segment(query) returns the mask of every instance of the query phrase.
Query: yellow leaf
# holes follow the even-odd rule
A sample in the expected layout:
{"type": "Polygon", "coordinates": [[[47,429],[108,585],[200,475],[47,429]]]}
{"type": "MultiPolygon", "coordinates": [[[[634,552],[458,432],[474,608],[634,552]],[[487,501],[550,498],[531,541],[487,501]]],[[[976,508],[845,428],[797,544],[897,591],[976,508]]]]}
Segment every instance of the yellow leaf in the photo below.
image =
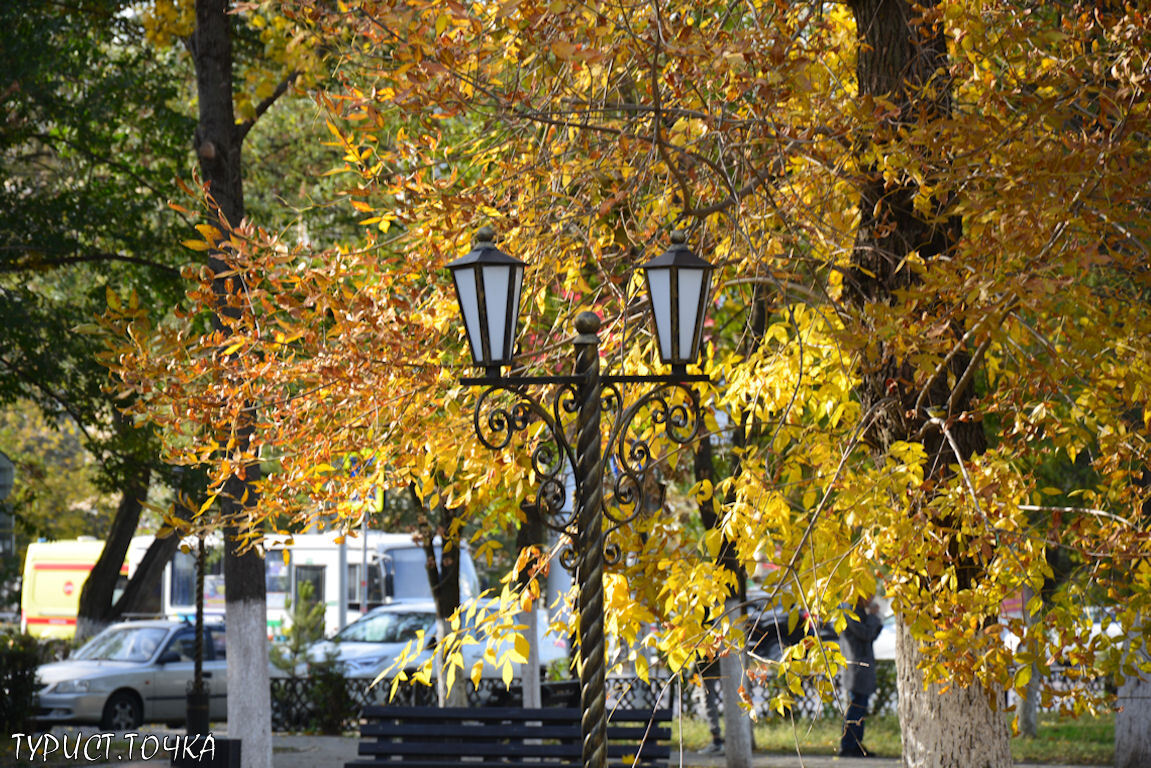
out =
{"type": "Polygon", "coordinates": [[[122,306],[119,296],[114,289],[107,285],[106,290],[106,298],[108,306],[112,309],[117,311],[121,310],[122,306]]]}
{"type": "Polygon", "coordinates": [[[180,242],[185,247],[195,251],[208,251],[212,246],[206,242],[198,240],[184,240],[180,242]]]}
{"type": "Polygon", "coordinates": [[[526,663],[530,652],[530,645],[528,640],[525,636],[516,634],[514,643],[515,653],[512,659],[518,663],[526,663]]]}
{"type": "Polygon", "coordinates": [[[647,658],[642,654],[637,654],[635,658],[635,667],[637,676],[647,684],[649,681],[649,666],[647,658]]]}
{"type": "Polygon", "coordinates": [[[441,14],[436,18],[435,29],[436,36],[442,35],[446,29],[450,21],[449,17],[445,14],[441,14]]]}
{"type": "Polygon", "coordinates": [[[220,230],[213,226],[208,224],[200,224],[196,226],[197,231],[203,236],[206,241],[210,242],[218,240],[222,238],[220,230]]]}

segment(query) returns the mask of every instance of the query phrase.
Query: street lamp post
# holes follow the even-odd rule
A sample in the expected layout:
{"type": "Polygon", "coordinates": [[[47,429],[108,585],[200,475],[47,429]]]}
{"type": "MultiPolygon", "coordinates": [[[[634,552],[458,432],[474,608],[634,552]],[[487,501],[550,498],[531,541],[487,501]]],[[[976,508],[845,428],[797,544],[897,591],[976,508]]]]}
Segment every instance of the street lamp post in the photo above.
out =
{"type": "Polygon", "coordinates": [[[575,366],[573,376],[502,376],[501,367],[512,363],[524,263],[496,249],[492,229],[484,227],[469,254],[449,264],[474,364],[484,370],[485,376],[460,378],[461,383],[484,387],[476,402],[473,420],[477,437],[488,449],[499,450],[537,421],[544,425],[530,459],[541,482],[533,502],[549,526],[568,535],[575,544],[575,557],[565,551],[565,566],[575,565],[578,588],[582,754],[584,768],[604,768],[607,759],[603,572],[606,563],[620,559],[618,547],[606,546],[605,516],[611,530],[632,520],[647,506],[647,472],[651,471],[652,451],[648,437],[631,435],[632,425],[643,412],[675,443],[684,444],[695,438],[701,418],[698,395],[688,384],[709,380],[705,375],[689,375],[685,368],[697,358],[706,305],[709,299],[711,265],[690,251],[683,232],[674,232],[669,250],[643,266],[652,300],[656,337],[662,361],[672,366],[671,376],[601,375],[598,335],[601,319],[590,311],[575,317],[575,366]],[[576,509],[565,518],[564,466],[573,468],[576,509]],[[604,455],[615,458],[613,480],[606,479],[604,455]],[[626,393],[637,384],[645,388],[625,407],[626,393]],[[605,413],[612,416],[605,442],[600,416],[605,413]],[[604,483],[611,485],[613,506],[605,505],[604,483]],[[550,397],[536,397],[532,389],[550,390],[550,397]]]}

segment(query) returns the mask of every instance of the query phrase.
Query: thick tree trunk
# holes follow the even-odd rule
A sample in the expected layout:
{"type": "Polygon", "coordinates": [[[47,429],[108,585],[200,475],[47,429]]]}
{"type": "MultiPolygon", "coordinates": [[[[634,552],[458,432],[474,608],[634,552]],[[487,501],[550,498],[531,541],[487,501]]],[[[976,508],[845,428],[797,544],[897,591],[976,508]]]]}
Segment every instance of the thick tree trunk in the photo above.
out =
{"type": "MultiPolygon", "coordinates": [[[[528,659],[523,671],[521,682],[523,694],[523,707],[528,708],[537,708],[542,706],[539,636],[539,611],[533,602],[532,610],[521,613],[518,623],[526,625],[529,648],[528,659]]],[[[545,546],[545,529],[542,517],[536,504],[526,501],[520,507],[525,517],[517,532],[516,546],[520,557],[524,557],[526,551],[545,546]]],[[[535,564],[534,558],[529,560],[523,572],[519,574],[518,582],[521,589],[529,589],[535,564]]],[[[542,602],[546,606],[546,590],[540,590],[543,594],[542,602]]]]}
{"type": "MultiPolygon", "coordinates": [[[[243,768],[272,768],[271,715],[268,666],[265,565],[260,553],[252,548],[242,554],[233,537],[248,525],[247,512],[257,503],[253,485],[259,477],[259,465],[250,464],[228,481],[221,509],[226,526],[225,563],[226,620],[228,629],[227,701],[229,733],[242,740],[241,756],[243,768]]],[[[242,138],[235,121],[233,102],[231,23],[227,0],[196,0],[196,28],[189,43],[197,75],[199,119],[194,143],[202,177],[219,210],[219,229],[223,232],[239,224],[244,215],[241,151],[242,138]]],[[[236,278],[217,278],[213,287],[220,300],[216,326],[221,328],[232,313],[227,299],[240,289],[236,278]]],[[[244,411],[244,422],[235,425],[237,438],[236,455],[241,456],[248,448],[253,421],[250,411],[244,411]]],[[[211,252],[208,266],[219,275],[228,269],[219,252],[211,252]]]]}
{"type": "MultiPolygon", "coordinates": [[[[1114,756],[1116,768],[1144,768],[1151,765],[1151,672],[1127,678],[1119,688],[1117,704],[1120,708],[1115,720],[1115,749],[1114,756]]],[[[1151,650],[1143,646],[1135,660],[1144,664],[1151,663],[1151,650]]],[[[1151,499],[1147,499],[1142,506],[1141,515],[1145,524],[1151,520],[1151,499]]],[[[1140,485],[1145,489],[1151,487],[1151,469],[1145,468],[1142,472],[1140,485]]],[[[1129,636],[1138,636],[1142,627],[1151,618],[1144,614],[1141,621],[1136,622],[1129,636]]]]}
{"type": "MultiPolygon", "coordinates": [[[[725,768],[752,768],[752,732],[750,716],[741,704],[740,689],[751,690],[746,676],[747,660],[744,649],[733,649],[719,658],[723,709],[725,768]]],[[[728,615],[738,615],[741,602],[738,598],[728,598],[727,607],[728,615]]]]}
{"type": "Polygon", "coordinates": [[[243,768],[272,768],[271,710],[266,605],[265,563],[259,551],[253,548],[242,554],[238,553],[237,528],[230,526],[225,529],[225,618],[227,630],[227,719],[230,738],[239,738],[241,742],[241,757],[243,768]]]}
{"type": "MultiPolygon", "coordinates": [[[[1020,732],[1024,737],[1033,738],[1038,737],[1038,711],[1039,683],[1040,677],[1037,663],[1032,665],[1032,676],[1025,689],[1025,693],[1018,705],[1019,712],[1018,719],[1020,732]]],[[[1023,614],[1024,622],[1028,629],[1035,625],[1038,617],[1034,616],[1027,607],[1035,593],[1026,584],[1022,592],[1023,614]]]]}
{"type": "MultiPolygon", "coordinates": [[[[1115,718],[1115,752],[1114,762],[1115,768],[1145,768],[1151,765],[1151,674],[1127,678],[1119,689],[1117,705],[1121,708],[1115,718]]],[[[1145,649],[1142,654],[1143,662],[1151,661],[1145,649]]]]}
{"type": "Polygon", "coordinates": [[[85,582],[81,592],[78,608],[76,634],[76,640],[81,643],[101,631],[119,616],[113,605],[114,590],[133,537],[137,529],[142,508],[150,484],[151,468],[140,464],[137,469],[126,479],[119,504],[102,552],[85,582]]]}
{"type": "MultiPolygon", "coordinates": [[[[443,639],[450,630],[449,619],[460,605],[459,556],[459,535],[452,536],[453,527],[452,522],[456,516],[456,511],[442,508],[439,530],[441,538],[441,554],[438,564],[435,554],[434,540],[436,531],[425,530],[423,544],[426,556],[426,569],[436,607],[438,637],[443,639]]],[[[434,663],[438,704],[442,707],[462,707],[467,705],[467,698],[464,686],[469,670],[458,671],[449,690],[439,654],[434,663]]],[[[414,499],[416,494],[411,490],[414,499]]]]}
{"type": "Polygon", "coordinates": [[[1012,765],[1007,721],[1001,713],[992,709],[988,700],[989,693],[978,687],[967,688],[951,687],[945,692],[935,683],[924,688],[918,645],[900,618],[896,623],[896,657],[899,717],[901,725],[903,748],[903,767],[908,768],[998,768],[1012,765]]]}
{"type": "MultiPolygon", "coordinates": [[[[719,659],[720,688],[723,705],[723,728],[725,768],[747,768],[751,765],[753,744],[750,714],[741,706],[740,687],[747,689],[745,649],[731,649],[719,659]]],[[[741,615],[746,592],[746,575],[740,565],[732,544],[724,538],[717,556],[718,562],[735,575],[738,586],[736,594],[728,595],[724,608],[732,618],[741,615]]],[[[709,434],[699,440],[694,460],[696,482],[706,480],[714,482],[713,449],[709,434]]],[[[717,528],[721,522],[715,513],[713,502],[709,499],[700,503],[699,510],[704,528],[717,528]]],[[[734,438],[735,445],[740,448],[746,444],[746,421],[740,425],[734,438]]],[[[711,695],[705,684],[704,696],[711,695]]],[[[757,331],[755,338],[757,344],[761,334],[757,331]]]]}
{"type": "MultiPolygon", "coordinates": [[[[948,117],[951,108],[947,41],[941,24],[922,23],[922,11],[938,4],[932,0],[913,5],[906,0],[850,0],[859,39],[857,73],[859,96],[886,97],[898,110],[886,118],[873,135],[859,138],[860,155],[869,143],[901,142],[909,128],[948,117]]],[[[929,412],[951,417],[964,412],[971,402],[970,377],[962,376],[971,359],[964,350],[955,355],[947,372],[924,384],[911,363],[894,355],[889,340],[879,339],[872,357],[863,361],[861,403],[876,416],[867,439],[882,454],[897,440],[922,441],[928,457],[925,472],[938,484],[946,480],[953,465],[986,448],[981,424],[956,420],[949,425],[950,441],[942,432],[942,423],[929,422],[929,412]],[[958,383],[959,391],[952,391],[949,381],[958,383]]],[[[853,270],[844,287],[850,300],[865,313],[869,303],[896,303],[899,289],[911,286],[915,274],[904,265],[908,255],[915,251],[929,266],[933,259],[951,252],[960,236],[960,223],[937,202],[927,214],[914,206],[918,188],[911,180],[886,180],[877,168],[861,164],[860,223],[853,251],[853,270]]],[[[920,653],[901,622],[897,647],[899,704],[904,767],[987,768],[1010,765],[1009,734],[1001,716],[990,705],[992,693],[979,688],[942,691],[935,685],[924,687],[919,669],[920,653]]],[[[960,562],[958,588],[966,588],[976,571],[960,562]]],[[[931,183],[933,162],[940,169],[946,158],[924,158],[923,176],[931,183]]],[[[938,535],[946,539],[955,525],[944,518],[936,521],[938,535]]],[[[957,344],[964,329],[951,329],[957,344]]]]}

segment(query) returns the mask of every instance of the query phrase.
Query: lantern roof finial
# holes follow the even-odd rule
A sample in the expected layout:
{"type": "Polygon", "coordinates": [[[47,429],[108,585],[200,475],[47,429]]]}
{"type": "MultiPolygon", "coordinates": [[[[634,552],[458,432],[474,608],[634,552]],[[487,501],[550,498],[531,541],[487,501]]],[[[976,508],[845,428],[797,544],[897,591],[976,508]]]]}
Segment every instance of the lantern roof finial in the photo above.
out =
{"type": "Polygon", "coordinates": [[[493,243],[495,236],[495,231],[493,227],[489,225],[485,225],[476,232],[474,241],[476,246],[482,243],[489,244],[493,243]]]}

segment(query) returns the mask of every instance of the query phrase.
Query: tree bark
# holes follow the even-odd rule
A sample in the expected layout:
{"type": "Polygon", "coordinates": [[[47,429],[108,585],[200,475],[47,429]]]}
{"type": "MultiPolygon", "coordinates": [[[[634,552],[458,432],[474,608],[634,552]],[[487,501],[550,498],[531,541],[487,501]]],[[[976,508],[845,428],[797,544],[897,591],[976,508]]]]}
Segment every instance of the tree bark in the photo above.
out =
{"type": "MultiPolygon", "coordinates": [[[[1117,704],[1120,708],[1115,720],[1114,754],[1115,768],[1136,768],[1151,766],[1151,673],[1136,674],[1123,681],[1118,691],[1117,704]]],[[[1151,521],[1151,499],[1147,499],[1142,505],[1140,514],[1144,525],[1151,521]]],[[[1151,486],[1151,468],[1143,468],[1139,484],[1145,490],[1151,486]]],[[[1138,653],[1135,661],[1145,664],[1151,663],[1151,650],[1144,646],[1138,653]]],[[[1128,637],[1138,636],[1143,625],[1151,619],[1144,613],[1141,621],[1136,621],[1128,637]]],[[[1125,650],[1130,651],[1129,639],[1125,650]]]]}
{"type": "MultiPolygon", "coordinates": [[[[742,705],[740,690],[750,690],[746,674],[747,657],[745,648],[734,648],[719,658],[723,708],[725,768],[752,768],[752,732],[750,715],[742,705]]],[[[728,615],[738,615],[743,600],[734,597],[727,600],[728,615]]]]}
{"type": "MultiPolygon", "coordinates": [[[[1117,705],[1121,708],[1115,717],[1115,745],[1114,762],[1115,768],[1144,768],[1151,765],[1151,674],[1127,678],[1119,688],[1117,705]]],[[[1144,649],[1141,654],[1144,663],[1151,663],[1151,657],[1144,649]]]]}
{"type": "Polygon", "coordinates": [[[77,615],[76,642],[83,642],[100,632],[123,613],[117,613],[113,601],[114,590],[132,540],[136,532],[143,505],[150,484],[151,468],[146,465],[137,465],[137,469],[126,478],[118,507],[101,554],[81,589],[77,615]]]}
{"type": "MultiPolygon", "coordinates": [[[[731,649],[719,659],[720,688],[723,705],[724,752],[726,768],[748,768],[752,763],[752,733],[750,716],[741,705],[740,688],[747,689],[745,648],[731,649]]],[[[718,563],[735,575],[738,587],[735,594],[727,595],[724,608],[733,619],[742,613],[746,592],[746,575],[739,563],[733,545],[724,538],[717,556],[718,563]]],[[[697,482],[706,480],[714,482],[713,450],[710,435],[705,435],[699,440],[694,459],[695,478],[697,482]]],[[[700,501],[699,510],[703,527],[710,529],[718,527],[721,522],[715,513],[713,500],[700,501]]],[[[746,443],[746,420],[736,432],[734,443],[740,448],[746,443]]],[[[710,695],[705,688],[704,695],[710,695]]]]}
{"type": "MultiPolygon", "coordinates": [[[[265,567],[262,556],[254,548],[242,553],[234,537],[249,525],[247,512],[257,504],[254,483],[259,477],[259,465],[249,463],[226,483],[220,510],[225,522],[225,605],[228,630],[227,701],[229,731],[242,739],[241,757],[244,768],[272,768],[271,715],[268,664],[265,567]]],[[[244,215],[242,176],[242,138],[235,121],[233,99],[231,23],[228,0],[196,0],[196,28],[188,43],[196,69],[199,115],[194,143],[201,175],[215,204],[222,234],[240,223],[244,215]]],[[[218,298],[217,330],[235,313],[229,306],[230,296],[239,290],[238,277],[216,279],[213,286],[218,298]]],[[[235,428],[237,457],[246,453],[253,427],[253,416],[247,409],[235,428]]],[[[217,276],[228,269],[220,251],[213,251],[207,261],[217,276]]]]}
{"type": "MultiPolygon", "coordinates": [[[[1039,674],[1038,663],[1033,663],[1032,668],[1032,676],[1025,689],[1025,693],[1019,703],[1019,730],[1022,735],[1029,738],[1034,738],[1038,736],[1038,722],[1039,674]]],[[[1022,592],[1023,616],[1025,625],[1029,630],[1037,621],[1037,617],[1032,614],[1028,606],[1034,594],[1030,587],[1025,585],[1022,592]]]]}
{"type": "Polygon", "coordinates": [[[157,588],[160,584],[164,570],[178,549],[180,542],[179,536],[174,533],[166,538],[155,538],[149,546],[122,594],[112,609],[113,620],[132,615],[159,615],[162,610],[162,601],[157,599],[157,588]]]}
{"type": "MultiPolygon", "coordinates": [[[[950,115],[950,89],[947,41],[941,25],[922,19],[923,13],[938,4],[932,0],[914,6],[906,0],[850,0],[859,42],[857,73],[859,95],[885,97],[897,108],[880,125],[873,136],[859,138],[860,157],[871,142],[899,141],[908,129],[950,115]]],[[[970,387],[953,393],[947,380],[961,382],[971,355],[962,352],[954,356],[948,373],[917,387],[914,365],[897,357],[887,341],[879,338],[873,357],[863,362],[860,402],[876,416],[866,440],[882,455],[895,440],[922,441],[928,457],[924,475],[933,477],[935,488],[950,475],[950,467],[987,447],[981,424],[956,420],[949,425],[950,441],[927,413],[942,411],[945,418],[964,412],[972,401],[970,387]],[[926,387],[926,397],[919,399],[919,387],[926,387]]],[[[913,271],[905,267],[906,256],[915,251],[927,263],[952,251],[961,233],[961,223],[937,200],[926,215],[913,205],[919,187],[909,180],[891,182],[876,168],[861,161],[860,222],[853,251],[852,270],[845,282],[846,297],[865,314],[868,303],[894,304],[899,290],[913,284],[913,271]]],[[[900,722],[903,740],[903,763],[906,768],[988,768],[1011,765],[1007,724],[991,705],[992,691],[952,688],[944,694],[938,685],[924,686],[918,647],[900,619],[897,642],[897,658],[900,722]]],[[[976,572],[969,562],[959,567],[959,589],[965,589],[976,572]]],[[[938,535],[947,539],[953,527],[946,518],[935,521],[938,535]]],[[[926,159],[924,175],[931,184],[931,161],[941,169],[947,158],[926,159]]],[[[964,329],[950,329],[958,344],[964,329]]]]}
{"type": "MultiPolygon", "coordinates": [[[[518,623],[526,625],[529,654],[521,679],[521,686],[523,693],[523,707],[528,708],[538,708],[542,706],[542,699],[538,616],[539,612],[534,601],[531,610],[521,613],[518,623]]],[[[519,557],[523,557],[526,550],[542,547],[545,543],[545,530],[541,514],[536,504],[525,501],[519,506],[526,517],[518,528],[516,544],[519,557]]],[[[525,590],[530,588],[530,583],[539,578],[532,576],[535,564],[533,557],[518,576],[519,587],[525,590]]],[[[546,588],[540,591],[544,594],[543,602],[546,606],[546,588]]]]}
{"type": "MultiPolygon", "coordinates": [[[[423,534],[423,545],[426,557],[425,565],[437,613],[437,637],[441,642],[450,630],[449,619],[460,605],[459,556],[460,536],[452,534],[456,511],[443,506],[440,511],[439,534],[441,538],[441,555],[437,563],[434,542],[437,531],[426,525],[423,534]]],[[[457,673],[450,688],[448,687],[441,656],[437,654],[434,663],[438,704],[442,707],[462,707],[467,705],[466,692],[463,686],[468,670],[457,673]]],[[[419,505],[414,489],[410,489],[413,499],[419,505]]]]}
{"type": "Polygon", "coordinates": [[[1012,765],[1008,725],[1002,714],[991,707],[989,697],[1002,692],[988,692],[979,687],[963,688],[952,686],[945,693],[939,684],[933,683],[925,687],[919,665],[921,658],[917,643],[901,618],[896,619],[896,659],[899,717],[902,736],[903,766],[910,768],[996,768],[1012,765]]]}

